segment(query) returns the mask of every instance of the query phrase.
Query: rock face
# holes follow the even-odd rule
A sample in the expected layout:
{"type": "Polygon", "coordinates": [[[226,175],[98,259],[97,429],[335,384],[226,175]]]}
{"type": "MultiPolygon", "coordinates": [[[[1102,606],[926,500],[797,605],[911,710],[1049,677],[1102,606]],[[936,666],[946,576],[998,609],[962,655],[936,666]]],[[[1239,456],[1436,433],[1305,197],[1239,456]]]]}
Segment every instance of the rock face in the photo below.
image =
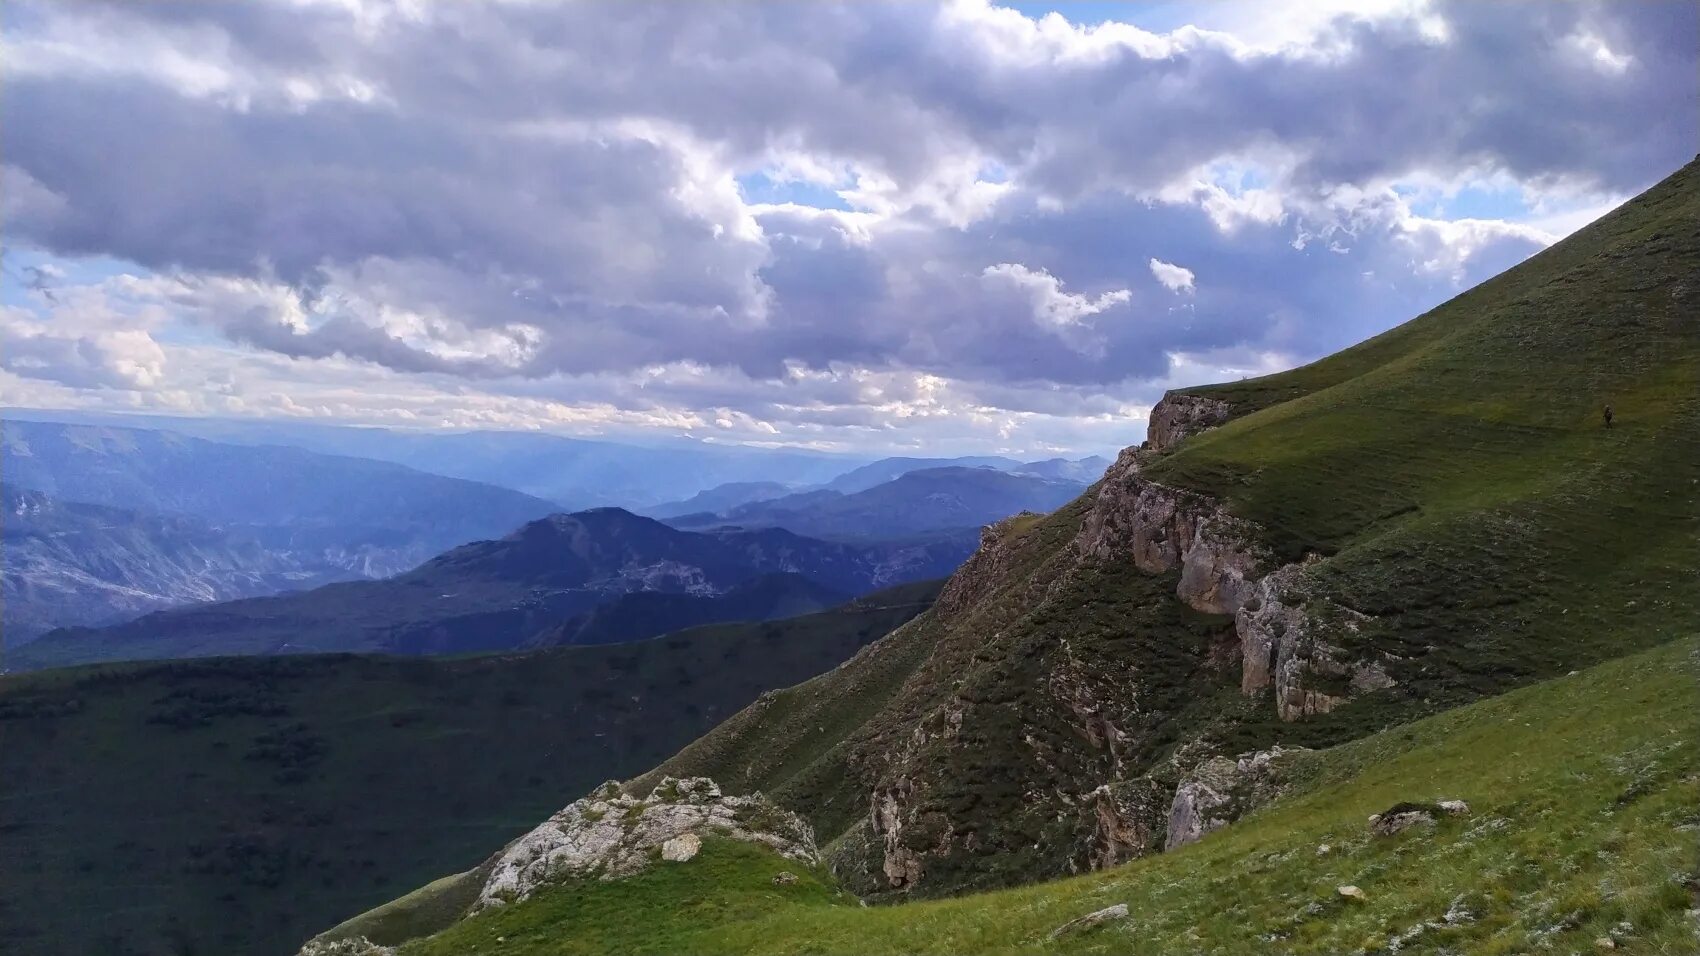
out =
{"type": "Polygon", "coordinates": [[[1230,409],[1227,403],[1214,399],[1171,392],[1166,394],[1153,408],[1149,417],[1148,444],[1153,451],[1166,451],[1190,435],[1221,425],[1229,419],[1230,409]]]}
{"type": "Polygon", "coordinates": [[[1305,748],[1276,748],[1244,754],[1236,758],[1212,757],[1200,763],[1177,788],[1169,812],[1165,851],[1198,841],[1207,833],[1233,822],[1246,813],[1275,799],[1280,793],[1285,782],[1286,771],[1297,757],[1306,752],[1305,748]]]}
{"type": "Polygon", "coordinates": [[[695,833],[686,833],[666,841],[661,848],[661,857],[664,861],[673,862],[687,862],[695,857],[701,848],[701,839],[695,833]]]}
{"type": "Polygon", "coordinates": [[[612,880],[633,875],[648,866],[652,853],[659,852],[663,859],[683,862],[695,856],[704,833],[764,844],[790,859],[813,866],[820,862],[812,831],[801,818],[776,806],[760,794],[727,797],[709,778],[676,779],[668,777],[645,799],[628,795],[611,781],[552,816],[549,820],[508,846],[497,858],[473,908],[473,912],[525,899],[541,885],[573,878],[612,880]]]}
{"type": "Polygon", "coordinates": [[[1291,721],[1310,714],[1326,713],[1353,695],[1395,685],[1379,659],[1355,660],[1339,644],[1358,635],[1371,619],[1360,613],[1322,601],[1307,601],[1302,581],[1308,562],[1283,567],[1258,581],[1251,597],[1236,610],[1236,631],[1241,642],[1242,694],[1253,695],[1272,685],[1280,719],[1291,721]]]}
{"type": "Polygon", "coordinates": [[[1076,542],[1081,555],[1101,560],[1131,560],[1140,570],[1155,574],[1181,569],[1177,597],[1204,613],[1233,614],[1253,593],[1260,570],[1270,563],[1269,551],[1258,542],[1257,527],[1228,513],[1210,497],[1161,485],[1140,476],[1142,451],[1127,448],[1107,473],[1076,542]]]}

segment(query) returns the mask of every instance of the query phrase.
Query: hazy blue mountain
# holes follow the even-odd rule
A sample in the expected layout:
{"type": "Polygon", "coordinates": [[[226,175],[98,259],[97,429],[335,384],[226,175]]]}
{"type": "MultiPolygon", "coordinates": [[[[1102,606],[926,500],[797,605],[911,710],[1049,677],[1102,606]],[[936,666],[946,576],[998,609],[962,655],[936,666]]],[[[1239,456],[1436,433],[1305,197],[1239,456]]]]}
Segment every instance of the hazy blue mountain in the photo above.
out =
{"type": "Polygon", "coordinates": [[[897,538],[956,529],[965,530],[971,538],[980,526],[1023,511],[1047,512],[1076,497],[1086,487],[1084,482],[1058,480],[982,467],[944,467],[910,471],[889,482],[849,494],[822,489],[739,506],[722,515],[694,514],[670,520],[677,527],[780,527],[800,534],[830,538],[874,539],[897,538]]]}
{"type": "MultiPolygon", "coordinates": [[[[603,506],[638,508],[684,499],[701,491],[727,483],[773,481],[796,486],[817,485],[869,461],[866,456],[841,456],[803,450],[776,450],[712,444],[683,439],[643,445],[562,437],[536,432],[433,432],[287,422],[139,416],[132,420],[153,428],[238,445],[282,445],[328,454],[352,456],[404,465],[421,471],[515,489],[573,509],[603,506]]],[[[21,410],[7,413],[14,418],[60,418],[110,427],[133,421],[127,416],[21,410]]]]}
{"type": "Polygon", "coordinates": [[[314,586],[353,576],[349,570],[310,561],[304,553],[272,550],[251,534],[219,527],[192,516],[141,512],[59,500],[39,492],[6,487],[2,494],[3,567],[0,572],[4,601],[0,622],[7,645],[17,646],[57,627],[113,624],[153,610],[189,603],[224,600],[314,586]]]}
{"type": "Polygon", "coordinates": [[[364,577],[386,576],[405,570],[459,543],[500,535],[525,522],[559,510],[555,504],[505,488],[435,475],[385,462],[315,453],[292,447],[229,445],[162,431],[7,420],[0,427],[0,463],[8,489],[39,491],[58,499],[133,511],[187,515],[253,538],[269,550],[288,553],[301,568],[333,567],[364,577]]]}
{"type": "Polygon", "coordinates": [[[775,481],[725,483],[700,492],[684,500],[666,503],[639,510],[646,515],[661,519],[704,513],[719,514],[741,505],[783,497],[796,491],[793,487],[775,481]]]}
{"type": "MultiPolygon", "coordinates": [[[[524,646],[533,636],[626,595],[648,591],[718,599],[750,581],[779,572],[795,574],[835,598],[949,574],[973,547],[955,537],[916,543],[847,544],[814,540],[777,528],[691,533],[616,508],[550,516],[527,524],[503,538],[462,545],[394,578],[337,583],[303,592],[159,611],[114,627],[57,630],[8,655],[7,665],[21,669],[103,660],[342,651],[430,654],[504,650],[524,646]]],[[[645,638],[668,629],[659,612],[640,631],[617,635],[604,624],[597,625],[598,640],[645,638]]]]}
{"type": "Polygon", "coordinates": [[[848,494],[866,490],[891,481],[905,474],[919,470],[946,467],[987,468],[1001,470],[1010,470],[1020,467],[1022,463],[1014,459],[995,456],[967,456],[954,458],[928,458],[894,457],[886,458],[852,469],[818,485],[819,489],[848,494]]]}
{"type": "Polygon", "coordinates": [[[1111,459],[1101,456],[1092,456],[1078,459],[1055,458],[1023,463],[1010,470],[1017,473],[1035,475],[1048,478],[1091,484],[1101,478],[1112,463],[1111,459]]]}

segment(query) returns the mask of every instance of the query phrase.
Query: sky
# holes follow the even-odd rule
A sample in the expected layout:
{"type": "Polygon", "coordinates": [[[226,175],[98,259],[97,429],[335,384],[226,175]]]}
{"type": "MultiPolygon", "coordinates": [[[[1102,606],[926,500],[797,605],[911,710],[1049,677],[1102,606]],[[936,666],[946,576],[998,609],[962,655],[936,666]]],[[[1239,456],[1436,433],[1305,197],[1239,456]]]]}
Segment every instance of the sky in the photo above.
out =
{"type": "Polygon", "coordinates": [[[1400,323],[1534,254],[1693,159],[1700,141],[1700,6],[1689,2],[1341,2],[837,3],[278,0],[77,4],[12,0],[0,55],[0,405],[437,428],[531,429],[608,438],[662,437],[883,454],[1088,454],[1139,442],[1149,408],[1167,388],[1260,375],[1308,362],[1400,323]]]}

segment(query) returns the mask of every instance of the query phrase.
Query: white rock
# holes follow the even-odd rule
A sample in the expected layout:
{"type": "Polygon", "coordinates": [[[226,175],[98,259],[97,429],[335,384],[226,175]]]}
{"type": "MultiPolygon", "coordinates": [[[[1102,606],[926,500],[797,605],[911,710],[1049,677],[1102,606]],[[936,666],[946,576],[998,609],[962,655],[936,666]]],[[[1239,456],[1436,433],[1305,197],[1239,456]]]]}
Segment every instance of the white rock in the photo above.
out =
{"type": "Polygon", "coordinates": [[[1338,894],[1342,897],[1361,901],[1367,899],[1367,894],[1360,888],[1355,885],[1340,885],[1337,889],[1338,894]]]}
{"type": "Polygon", "coordinates": [[[1109,922],[1124,919],[1130,914],[1127,904],[1116,904],[1068,922],[1052,931],[1049,938],[1055,939],[1067,934],[1084,930],[1109,922]]]}
{"type": "Polygon", "coordinates": [[[1448,814],[1453,815],[1469,814],[1470,810],[1469,806],[1464,800],[1453,800],[1443,800],[1438,803],[1439,807],[1448,814]]]}
{"type": "Polygon", "coordinates": [[[701,839],[695,833],[686,833],[663,842],[661,849],[661,856],[663,860],[671,862],[686,862],[695,857],[701,848],[701,839]]]}
{"type": "Polygon", "coordinates": [[[789,859],[814,867],[820,860],[808,823],[758,794],[725,797],[710,778],[664,779],[649,796],[640,799],[623,792],[617,783],[607,783],[552,816],[549,820],[513,842],[499,854],[473,908],[475,912],[527,898],[540,885],[576,878],[621,879],[645,869],[657,848],[668,860],[666,845],[685,836],[671,852],[679,854],[690,844],[688,859],[700,849],[700,835],[711,833],[738,840],[764,844],[789,859]]]}

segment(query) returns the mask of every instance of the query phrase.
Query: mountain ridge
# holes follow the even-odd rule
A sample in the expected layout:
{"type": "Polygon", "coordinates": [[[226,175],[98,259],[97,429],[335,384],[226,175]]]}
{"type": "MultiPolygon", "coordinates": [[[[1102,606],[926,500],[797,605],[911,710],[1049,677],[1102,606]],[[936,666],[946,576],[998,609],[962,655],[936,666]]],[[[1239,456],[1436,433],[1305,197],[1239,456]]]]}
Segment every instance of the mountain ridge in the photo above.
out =
{"type": "MultiPolygon", "coordinates": [[[[775,572],[799,573],[810,587],[769,596],[772,609],[818,607],[830,596],[853,596],[896,584],[942,576],[959,562],[963,549],[951,541],[856,545],[819,541],[774,528],[745,531],[684,532],[616,507],[568,514],[558,513],[526,523],[501,538],[459,545],[394,578],[338,583],[303,592],[158,611],[119,625],[97,629],[60,629],[8,654],[8,665],[23,669],[114,659],[366,651],[412,654],[484,652],[523,648],[534,638],[623,595],[649,591],[716,599],[743,582],[775,572]]],[[[626,640],[657,635],[671,625],[723,620],[750,612],[755,604],[735,602],[624,618],[652,623],[626,640]]],[[[602,629],[599,641],[615,637],[602,629]]]]}

